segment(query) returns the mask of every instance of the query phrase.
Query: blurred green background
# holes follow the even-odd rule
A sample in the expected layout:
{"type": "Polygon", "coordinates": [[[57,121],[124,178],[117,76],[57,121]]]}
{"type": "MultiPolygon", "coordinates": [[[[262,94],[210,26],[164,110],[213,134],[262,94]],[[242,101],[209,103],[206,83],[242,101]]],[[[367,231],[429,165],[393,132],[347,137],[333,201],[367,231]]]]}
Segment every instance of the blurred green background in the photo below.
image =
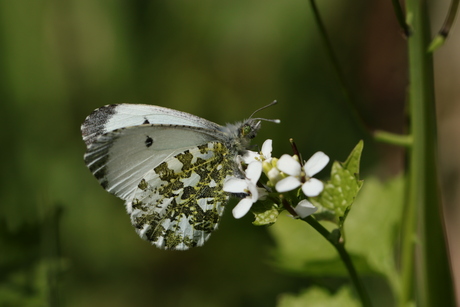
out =
{"type": "MultiPolygon", "coordinates": [[[[238,221],[230,215],[231,203],[218,230],[203,247],[184,252],[162,251],[139,239],[131,226],[122,201],[104,191],[83,163],[84,144],[81,139],[80,125],[88,114],[102,105],[116,103],[139,103],[159,105],[188,112],[221,124],[245,119],[256,109],[276,99],[280,103],[258,114],[262,117],[282,119],[280,125],[266,123],[254,143],[260,145],[267,138],[274,139],[274,156],[290,153],[289,138],[294,137],[304,158],[321,149],[333,159],[343,161],[360,138],[365,140],[364,173],[377,172],[381,178],[389,178],[402,170],[402,151],[394,147],[375,144],[353,119],[320,37],[307,1],[225,1],[66,0],[12,1],[0,0],[0,122],[1,126],[0,227],[0,301],[17,302],[19,306],[47,306],[44,302],[66,306],[275,306],[279,293],[297,290],[308,285],[310,280],[282,273],[270,264],[274,245],[269,228],[252,226],[250,215],[238,221]]],[[[358,110],[368,127],[400,132],[404,130],[404,106],[407,77],[405,42],[401,35],[389,1],[320,1],[319,5],[358,110]]],[[[441,148],[453,156],[443,162],[443,176],[449,179],[448,191],[455,191],[458,183],[454,143],[441,148]]],[[[448,55],[450,62],[438,76],[458,75],[458,60],[448,55]]],[[[440,21],[448,2],[442,1],[433,8],[434,20],[440,21]]],[[[440,115],[453,115],[454,104],[445,103],[440,115]]],[[[440,102],[458,100],[459,96],[440,96],[440,102]]],[[[456,192],[446,196],[448,204],[456,201],[456,192]]],[[[459,45],[452,39],[450,50],[459,45]]]]}

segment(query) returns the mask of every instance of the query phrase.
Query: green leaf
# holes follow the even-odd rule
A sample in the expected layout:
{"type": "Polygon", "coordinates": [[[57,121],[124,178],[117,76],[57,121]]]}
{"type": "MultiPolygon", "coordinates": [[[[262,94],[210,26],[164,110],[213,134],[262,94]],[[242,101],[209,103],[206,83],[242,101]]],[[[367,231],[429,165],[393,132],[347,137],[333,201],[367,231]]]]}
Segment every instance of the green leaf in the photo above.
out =
{"type": "Polygon", "coordinates": [[[253,223],[254,225],[259,226],[270,225],[276,222],[279,212],[277,209],[272,208],[263,212],[255,214],[255,220],[253,223]]]}
{"type": "Polygon", "coordinates": [[[341,163],[337,161],[333,163],[330,180],[326,182],[323,192],[317,197],[310,199],[314,205],[319,208],[317,218],[330,220],[338,225],[341,231],[343,230],[343,224],[348,213],[357,195],[363,184],[363,180],[359,180],[359,172],[360,162],[363,146],[363,141],[360,141],[353,150],[345,162],[341,163]]]}
{"type": "MultiPolygon", "coordinates": [[[[359,274],[370,276],[385,276],[394,292],[399,288],[399,278],[395,267],[394,248],[400,223],[403,200],[404,181],[402,177],[395,178],[385,183],[373,177],[366,179],[366,183],[356,200],[353,210],[349,213],[345,227],[347,234],[347,240],[346,247],[359,274]]],[[[277,248],[273,251],[275,265],[282,270],[296,275],[324,277],[328,276],[347,277],[347,273],[334,248],[317,232],[305,222],[293,219],[281,214],[277,222],[268,229],[275,240],[277,248]]],[[[334,224],[325,221],[321,224],[330,231],[336,228],[334,224]]]]}
{"type": "MultiPolygon", "coordinates": [[[[274,265],[278,268],[292,275],[298,276],[321,277],[348,277],[348,273],[345,267],[333,246],[311,227],[306,223],[301,220],[297,220],[290,217],[285,214],[281,214],[276,223],[268,228],[276,243],[276,249],[273,251],[274,265]]],[[[359,272],[364,272],[373,276],[377,273],[367,263],[365,257],[351,252],[351,256],[354,264],[359,272]]],[[[325,223],[324,226],[332,230],[335,226],[331,223],[325,223]]]]}
{"type": "Polygon", "coordinates": [[[276,222],[280,212],[278,206],[274,203],[270,201],[258,201],[252,206],[251,211],[255,217],[253,224],[257,226],[261,226],[270,225],[276,222]]]}
{"type": "Polygon", "coordinates": [[[354,148],[345,162],[341,164],[343,168],[347,169],[349,171],[357,176],[358,176],[360,168],[360,160],[364,144],[365,143],[361,140],[354,148]]]}
{"type": "Polygon", "coordinates": [[[325,290],[317,287],[313,287],[309,289],[302,291],[299,295],[287,294],[282,294],[278,301],[278,307],[301,307],[305,306],[314,307],[355,307],[360,306],[360,303],[353,297],[352,292],[349,287],[343,287],[338,291],[336,293],[332,294],[325,290]]]}

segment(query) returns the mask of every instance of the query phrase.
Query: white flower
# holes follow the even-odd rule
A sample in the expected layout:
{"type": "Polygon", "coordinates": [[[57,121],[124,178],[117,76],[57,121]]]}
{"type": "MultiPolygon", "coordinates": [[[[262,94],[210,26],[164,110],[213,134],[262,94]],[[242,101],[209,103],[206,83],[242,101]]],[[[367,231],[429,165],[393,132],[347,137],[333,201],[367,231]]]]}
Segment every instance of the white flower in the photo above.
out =
{"type": "Polygon", "coordinates": [[[319,180],[312,177],[324,168],[329,163],[329,157],[322,152],[317,152],[301,167],[300,163],[291,156],[285,154],[277,161],[277,168],[282,172],[289,176],[277,182],[275,187],[278,192],[283,192],[290,191],[302,186],[302,190],[305,195],[311,197],[319,195],[322,191],[324,187],[323,183],[319,180]]]}
{"type": "Polygon", "coordinates": [[[271,159],[272,145],[272,141],[271,139],[267,139],[263,144],[260,153],[248,150],[241,159],[247,164],[249,164],[254,161],[265,161],[269,162],[271,159]]]}
{"type": "Polygon", "coordinates": [[[304,218],[316,212],[318,210],[317,209],[312,203],[307,200],[301,200],[298,204],[294,209],[300,218],[304,218]]]}
{"type": "Polygon", "coordinates": [[[234,217],[238,219],[242,217],[249,211],[253,204],[259,199],[265,197],[265,190],[258,188],[256,184],[260,177],[262,172],[262,162],[258,161],[252,161],[248,166],[245,172],[246,179],[234,178],[230,178],[224,183],[223,190],[227,192],[234,193],[241,193],[248,194],[248,196],[240,200],[240,201],[235,207],[232,211],[234,217]]]}
{"type": "Polygon", "coordinates": [[[283,178],[281,175],[281,173],[278,168],[273,166],[274,165],[270,165],[268,172],[266,172],[266,174],[271,184],[274,185],[283,178]]]}

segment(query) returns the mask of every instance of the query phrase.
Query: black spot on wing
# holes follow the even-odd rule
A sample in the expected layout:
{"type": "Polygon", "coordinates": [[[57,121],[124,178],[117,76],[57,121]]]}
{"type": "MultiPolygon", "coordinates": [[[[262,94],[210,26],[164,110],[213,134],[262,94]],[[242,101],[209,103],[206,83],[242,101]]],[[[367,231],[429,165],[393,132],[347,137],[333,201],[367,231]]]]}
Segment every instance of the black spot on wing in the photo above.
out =
{"type": "Polygon", "coordinates": [[[149,136],[148,135],[145,141],[145,143],[146,147],[150,147],[153,143],[153,139],[149,136]]]}
{"type": "Polygon", "coordinates": [[[143,123],[144,124],[150,124],[150,123],[146,117],[143,123]]]}
{"type": "Polygon", "coordinates": [[[104,129],[105,125],[116,112],[117,104],[107,105],[102,107],[95,110],[86,118],[81,127],[82,137],[88,147],[96,138],[106,132],[104,129]]]}

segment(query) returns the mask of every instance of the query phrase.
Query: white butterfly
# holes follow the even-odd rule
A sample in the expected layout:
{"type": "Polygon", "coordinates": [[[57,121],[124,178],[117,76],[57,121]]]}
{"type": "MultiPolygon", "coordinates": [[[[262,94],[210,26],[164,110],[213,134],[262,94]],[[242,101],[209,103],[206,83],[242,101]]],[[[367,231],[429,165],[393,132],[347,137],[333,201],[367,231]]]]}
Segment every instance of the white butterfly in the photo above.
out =
{"type": "Polygon", "coordinates": [[[95,110],[87,117],[81,127],[82,135],[87,147],[84,159],[87,166],[107,191],[126,201],[126,207],[132,223],[140,237],[151,242],[159,248],[181,250],[203,245],[217,225],[230,195],[222,190],[225,180],[231,177],[244,177],[236,161],[238,155],[243,155],[247,150],[251,139],[255,137],[261,125],[260,119],[252,118],[240,123],[222,126],[190,114],[158,106],[129,104],[106,105],[95,110]]]}

